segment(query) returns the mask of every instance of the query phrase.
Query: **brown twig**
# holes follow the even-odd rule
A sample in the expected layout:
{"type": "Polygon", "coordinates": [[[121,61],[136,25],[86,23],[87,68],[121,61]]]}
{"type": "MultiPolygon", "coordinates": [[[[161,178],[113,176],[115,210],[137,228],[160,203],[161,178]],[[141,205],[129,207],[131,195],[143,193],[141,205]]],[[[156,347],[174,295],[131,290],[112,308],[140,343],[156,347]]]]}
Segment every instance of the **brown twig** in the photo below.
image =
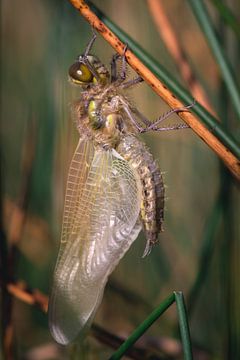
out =
{"type": "MultiPolygon", "coordinates": [[[[185,111],[178,114],[193,130],[223,161],[225,164],[238,180],[240,180],[240,162],[233,154],[233,153],[220,142],[215,135],[202,124],[195,115],[190,112],[185,111]]],[[[128,62],[131,66],[152,88],[171,108],[178,108],[183,106],[182,102],[178,100],[156,76],[128,49],[125,54],[128,62]]],[[[116,36],[91,10],[86,4],[84,0],[69,0],[72,4],[90,24],[94,28],[101,34],[104,38],[121,56],[124,52],[125,45],[116,36]]]]}
{"type": "Polygon", "coordinates": [[[39,307],[42,311],[46,313],[48,308],[48,297],[40,292],[39,290],[31,290],[27,289],[27,286],[23,283],[19,282],[17,283],[11,283],[7,285],[8,292],[13,296],[21,301],[30,305],[35,305],[39,307]]]}
{"type": "Polygon", "coordinates": [[[184,50],[181,46],[179,40],[178,42],[177,34],[174,30],[165,12],[163,4],[161,0],[148,0],[148,6],[158,31],[168,50],[172,57],[175,61],[175,63],[179,70],[182,77],[188,85],[194,98],[200,103],[210,112],[215,116],[217,116],[213,109],[208,100],[204,90],[197,80],[187,60],[187,57],[184,50]]]}

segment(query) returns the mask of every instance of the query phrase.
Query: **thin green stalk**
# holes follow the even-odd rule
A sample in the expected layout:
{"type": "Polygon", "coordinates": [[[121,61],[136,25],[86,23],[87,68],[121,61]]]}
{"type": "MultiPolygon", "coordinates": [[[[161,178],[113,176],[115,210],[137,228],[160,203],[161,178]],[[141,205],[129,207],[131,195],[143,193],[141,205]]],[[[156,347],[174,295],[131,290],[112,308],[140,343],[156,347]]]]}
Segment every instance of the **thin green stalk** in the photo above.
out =
{"type": "Polygon", "coordinates": [[[219,13],[225,24],[229,26],[235,33],[239,40],[240,40],[240,25],[238,20],[233,13],[231,9],[222,2],[222,0],[211,0],[211,1],[215,7],[216,7],[219,12],[219,13]]]}
{"type": "MultiPolygon", "coordinates": [[[[223,327],[222,336],[224,339],[224,347],[223,349],[225,358],[230,359],[239,358],[239,347],[240,343],[237,334],[236,320],[238,317],[238,307],[235,306],[236,290],[237,283],[236,280],[238,276],[234,266],[236,260],[235,256],[236,244],[236,238],[234,232],[234,212],[233,183],[228,173],[222,163],[219,163],[220,169],[220,193],[219,198],[220,198],[223,215],[222,218],[221,239],[219,243],[219,247],[220,251],[219,256],[219,262],[221,271],[219,278],[221,286],[223,304],[223,317],[221,315],[223,327]]],[[[226,97],[226,85],[222,82],[220,87],[219,96],[219,107],[221,112],[225,114],[225,118],[231,118],[232,111],[232,107],[227,98],[227,101],[223,101],[226,97]]],[[[222,25],[222,20],[219,25],[219,32],[221,35],[222,42],[228,51],[227,42],[227,35],[226,30],[222,25]]],[[[229,123],[225,122],[224,126],[228,127],[229,123]]]]}
{"type": "Polygon", "coordinates": [[[202,0],[188,0],[189,3],[205,35],[209,45],[218,64],[222,74],[223,79],[225,83],[229,93],[237,115],[240,121],[240,92],[237,83],[236,83],[234,74],[225,54],[224,50],[222,48],[212,25],[212,22],[209,16],[206,8],[202,0]]]}
{"type": "MultiPolygon", "coordinates": [[[[118,349],[110,358],[109,360],[116,360],[121,359],[121,358],[127,351],[147,330],[175,301],[175,294],[172,294],[164,300],[149,316],[149,317],[142,322],[134,331],[128,338],[118,349]]],[[[191,358],[187,358],[187,360],[189,359],[191,358]]]]}
{"type": "Polygon", "coordinates": [[[189,323],[188,325],[187,313],[185,304],[183,294],[182,292],[174,292],[175,296],[175,298],[178,314],[179,320],[179,324],[182,342],[184,357],[185,360],[191,360],[193,359],[191,342],[190,336],[189,323]]]}
{"type": "Polygon", "coordinates": [[[218,194],[218,198],[214,205],[210,215],[207,219],[205,226],[202,243],[200,251],[199,262],[198,269],[196,277],[189,294],[187,304],[188,302],[188,312],[190,317],[202,286],[206,278],[209,273],[209,269],[211,264],[211,260],[213,255],[215,238],[215,234],[219,224],[221,213],[222,215],[222,208],[220,198],[218,194]]]}
{"type": "MultiPolygon", "coordinates": [[[[193,100],[191,94],[184,89],[172,76],[166,69],[155,60],[136,42],[127,34],[114,23],[89,1],[88,2],[90,5],[91,9],[121,40],[122,42],[127,43],[129,47],[140,60],[163,82],[164,82],[169,89],[185,104],[190,104],[193,100]]],[[[240,149],[237,143],[230,134],[229,135],[226,131],[214,116],[209,113],[205,108],[198,103],[197,102],[191,110],[191,111],[198,115],[202,121],[221,142],[239,158],[240,158],[240,149]]]]}

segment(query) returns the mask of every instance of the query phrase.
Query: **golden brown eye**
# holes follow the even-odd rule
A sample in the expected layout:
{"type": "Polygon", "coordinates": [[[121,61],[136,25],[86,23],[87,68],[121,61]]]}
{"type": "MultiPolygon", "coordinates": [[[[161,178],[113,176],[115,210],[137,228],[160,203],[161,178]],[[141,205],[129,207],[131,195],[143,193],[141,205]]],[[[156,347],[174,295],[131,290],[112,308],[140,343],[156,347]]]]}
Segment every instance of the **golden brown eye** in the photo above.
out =
{"type": "Polygon", "coordinates": [[[69,69],[69,75],[74,83],[82,84],[87,83],[91,83],[93,80],[93,75],[85,64],[79,62],[75,62],[69,69]]]}

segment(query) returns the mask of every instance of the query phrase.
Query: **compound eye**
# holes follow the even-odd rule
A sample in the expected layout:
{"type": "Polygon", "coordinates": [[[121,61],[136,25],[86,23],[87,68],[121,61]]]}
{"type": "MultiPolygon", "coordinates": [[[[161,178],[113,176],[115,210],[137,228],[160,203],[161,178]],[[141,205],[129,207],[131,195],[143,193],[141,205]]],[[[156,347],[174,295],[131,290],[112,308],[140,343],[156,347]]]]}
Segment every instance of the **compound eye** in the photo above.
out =
{"type": "Polygon", "coordinates": [[[75,62],[69,69],[69,76],[70,76],[72,81],[75,83],[79,84],[90,83],[93,81],[93,75],[90,71],[86,65],[80,62],[75,62]]]}

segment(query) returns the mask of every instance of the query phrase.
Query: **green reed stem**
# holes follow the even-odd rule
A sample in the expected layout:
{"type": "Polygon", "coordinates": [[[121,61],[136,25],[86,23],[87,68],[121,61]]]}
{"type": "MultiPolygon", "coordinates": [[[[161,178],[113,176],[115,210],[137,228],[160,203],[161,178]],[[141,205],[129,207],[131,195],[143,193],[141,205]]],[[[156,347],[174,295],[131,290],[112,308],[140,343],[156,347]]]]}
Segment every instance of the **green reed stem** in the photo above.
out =
{"type": "Polygon", "coordinates": [[[182,342],[184,358],[186,360],[193,360],[191,341],[190,337],[190,333],[188,321],[186,308],[184,300],[183,293],[181,292],[174,292],[175,296],[175,299],[178,313],[179,321],[179,325],[182,342]]]}
{"type": "Polygon", "coordinates": [[[239,21],[233,13],[231,9],[225,4],[224,4],[222,0],[211,0],[211,1],[218,11],[225,24],[229,26],[234,32],[238,39],[240,40],[240,25],[239,21]]]}
{"type": "Polygon", "coordinates": [[[149,316],[149,317],[144,320],[134,331],[128,338],[118,349],[110,358],[109,360],[117,360],[121,358],[127,351],[147,330],[175,301],[175,294],[172,294],[164,300],[149,316]]]}
{"type": "Polygon", "coordinates": [[[220,195],[218,195],[218,199],[214,204],[211,212],[208,218],[207,218],[201,243],[199,261],[197,274],[189,294],[187,298],[188,308],[188,313],[190,318],[202,287],[209,273],[213,254],[214,250],[216,231],[217,231],[222,213],[222,206],[221,202],[220,195]]]}
{"type": "Polygon", "coordinates": [[[202,30],[211,49],[217,63],[221,71],[222,76],[227,88],[234,107],[237,115],[240,121],[240,91],[237,84],[235,80],[236,76],[234,73],[223,49],[213,27],[212,22],[203,1],[201,0],[188,0],[189,3],[202,30]]]}
{"type": "Polygon", "coordinates": [[[127,352],[129,348],[133,346],[134,344],[148,329],[172,304],[176,301],[177,310],[179,319],[179,325],[182,342],[184,358],[186,360],[193,360],[189,328],[186,309],[184,299],[182,292],[174,292],[161,303],[134,331],[122,345],[118,349],[110,358],[109,360],[117,360],[121,358],[127,352]]]}

